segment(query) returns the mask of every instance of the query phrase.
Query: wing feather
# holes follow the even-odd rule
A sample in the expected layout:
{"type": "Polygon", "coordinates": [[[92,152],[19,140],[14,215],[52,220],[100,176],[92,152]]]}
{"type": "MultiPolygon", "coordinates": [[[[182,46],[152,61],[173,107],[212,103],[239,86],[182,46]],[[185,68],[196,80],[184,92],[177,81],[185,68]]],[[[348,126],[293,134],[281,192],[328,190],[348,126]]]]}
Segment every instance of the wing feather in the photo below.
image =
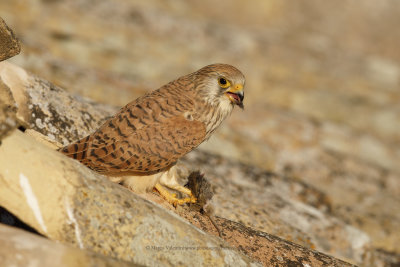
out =
{"type": "MultiPolygon", "coordinates": [[[[156,172],[166,168],[177,161],[181,157],[195,148],[202,143],[205,137],[206,129],[204,124],[198,121],[192,121],[188,120],[182,116],[176,116],[163,123],[156,123],[141,128],[130,135],[126,139],[122,140],[109,139],[106,143],[101,146],[87,144],[86,156],[82,158],[82,151],[76,158],[89,167],[97,171],[105,173],[124,172],[136,172],[141,173],[156,172]]],[[[78,141],[80,149],[83,145],[83,141],[91,139],[87,137],[78,141]]],[[[74,148],[77,143],[68,146],[74,148]]]]}
{"type": "Polygon", "coordinates": [[[143,173],[160,171],[174,163],[181,157],[203,142],[206,134],[206,128],[202,122],[186,119],[183,114],[187,111],[193,110],[194,102],[187,96],[182,95],[178,97],[172,93],[173,83],[166,87],[139,98],[125,106],[112,118],[107,121],[94,133],[61,149],[62,152],[99,172],[108,173],[117,172],[136,172],[143,173]]]}

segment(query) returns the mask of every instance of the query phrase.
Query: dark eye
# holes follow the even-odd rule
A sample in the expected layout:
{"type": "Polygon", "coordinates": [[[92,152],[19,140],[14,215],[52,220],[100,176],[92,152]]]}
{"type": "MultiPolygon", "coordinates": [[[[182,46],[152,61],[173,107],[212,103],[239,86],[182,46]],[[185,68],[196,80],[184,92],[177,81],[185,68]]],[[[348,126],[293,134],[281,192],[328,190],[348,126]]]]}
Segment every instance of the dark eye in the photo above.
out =
{"type": "Polygon", "coordinates": [[[220,86],[221,87],[225,89],[229,87],[230,86],[230,82],[224,78],[222,77],[221,76],[218,80],[218,82],[220,86]]]}

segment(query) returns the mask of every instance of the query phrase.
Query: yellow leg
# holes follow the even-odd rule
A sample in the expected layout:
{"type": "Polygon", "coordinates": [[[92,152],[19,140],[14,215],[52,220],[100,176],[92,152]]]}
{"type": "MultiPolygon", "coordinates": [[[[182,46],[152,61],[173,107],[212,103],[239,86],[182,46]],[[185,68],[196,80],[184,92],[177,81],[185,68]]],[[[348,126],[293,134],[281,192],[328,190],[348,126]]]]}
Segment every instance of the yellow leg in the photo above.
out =
{"type": "Polygon", "coordinates": [[[181,186],[180,190],[176,189],[181,192],[183,191],[181,191],[183,187],[184,192],[182,193],[188,194],[190,197],[182,199],[177,198],[176,195],[177,194],[172,194],[160,184],[158,182],[155,186],[155,187],[160,194],[171,204],[176,207],[178,205],[182,205],[186,203],[194,203],[196,202],[196,198],[195,198],[190,190],[181,186]]]}
{"type": "Polygon", "coordinates": [[[185,194],[189,196],[190,198],[190,203],[196,203],[197,199],[196,198],[191,191],[191,190],[181,185],[175,185],[171,187],[173,189],[180,192],[185,194]]]}

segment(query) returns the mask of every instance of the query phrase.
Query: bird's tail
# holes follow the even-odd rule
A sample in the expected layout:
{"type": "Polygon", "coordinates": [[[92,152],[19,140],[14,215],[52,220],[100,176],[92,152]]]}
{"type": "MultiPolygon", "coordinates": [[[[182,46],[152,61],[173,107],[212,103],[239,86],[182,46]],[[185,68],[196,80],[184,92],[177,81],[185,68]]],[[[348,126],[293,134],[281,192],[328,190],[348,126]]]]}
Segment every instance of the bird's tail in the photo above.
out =
{"type": "Polygon", "coordinates": [[[82,162],[86,157],[86,153],[87,153],[89,147],[90,135],[89,136],[70,144],[58,150],[69,157],[73,158],[82,162]]]}

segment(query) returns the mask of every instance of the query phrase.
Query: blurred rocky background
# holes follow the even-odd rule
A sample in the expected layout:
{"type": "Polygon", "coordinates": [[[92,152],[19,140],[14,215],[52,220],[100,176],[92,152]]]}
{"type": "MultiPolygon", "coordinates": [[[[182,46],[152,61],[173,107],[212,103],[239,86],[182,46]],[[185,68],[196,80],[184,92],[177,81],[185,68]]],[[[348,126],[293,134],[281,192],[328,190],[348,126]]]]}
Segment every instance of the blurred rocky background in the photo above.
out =
{"type": "MultiPolygon", "coordinates": [[[[304,221],[294,214],[286,211],[276,223],[270,215],[272,199],[264,198],[264,191],[257,186],[250,186],[242,175],[247,173],[234,169],[225,179],[235,181],[234,198],[241,202],[229,207],[216,193],[216,215],[233,220],[254,228],[304,245],[296,234],[291,238],[286,227],[304,232],[317,249],[357,264],[367,265],[383,255],[391,258],[382,265],[400,264],[400,99],[400,2],[396,0],[366,1],[271,0],[201,1],[55,0],[1,0],[0,15],[16,33],[22,44],[22,53],[9,61],[69,91],[101,103],[119,107],[150,90],[154,89],[179,76],[194,71],[207,64],[221,62],[237,66],[246,76],[245,110],[236,110],[212,138],[199,148],[213,156],[211,169],[220,163],[214,156],[252,166],[259,172],[264,171],[277,174],[284,179],[292,179],[291,187],[279,195],[284,199],[294,192],[302,192],[298,200],[335,219],[335,223],[304,221]],[[338,232],[352,228],[347,232],[348,242],[353,241],[352,248],[368,246],[375,254],[345,252],[345,247],[340,250],[325,240],[337,238],[338,232]],[[234,208],[240,208],[240,212],[228,213],[234,208]]],[[[225,184],[219,184],[215,169],[205,172],[221,193],[225,184]]]]}

